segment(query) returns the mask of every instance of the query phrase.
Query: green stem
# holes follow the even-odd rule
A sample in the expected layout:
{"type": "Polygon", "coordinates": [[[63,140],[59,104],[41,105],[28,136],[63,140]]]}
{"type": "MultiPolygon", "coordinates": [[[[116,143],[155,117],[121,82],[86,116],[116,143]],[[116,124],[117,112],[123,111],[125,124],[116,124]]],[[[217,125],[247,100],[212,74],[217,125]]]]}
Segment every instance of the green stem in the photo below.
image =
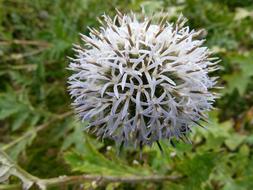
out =
{"type": "MultiPolygon", "coordinates": [[[[10,166],[15,169],[15,173],[11,174],[14,175],[23,180],[29,181],[32,186],[35,186],[43,190],[53,186],[65,186],[71,184],[81,184],[85,182],[91,182],[97,186],[109,183],[117,183],[115,182],[124,183],[140,183],[147,182],[152,183],[156,182],[169,181],[175,182],[183,178],[181,177],[183,176],[161,176],[157,175],[143,176],[132,175],[124,176],[116,176],[94,175],[90,175],[88,174],[72,176],[61,176],[53,178],[45,179],[41,179],[29,173],[14,163],[4,151],[0,150],[0,157],[3,162],[3,160],[5,161],[1,165],[6,164],[10,166]]],[[[22,189],[22,185],[20,184],[2,184],[4,185],[0,185],[0,190],[21,189],[22,189]]]]}

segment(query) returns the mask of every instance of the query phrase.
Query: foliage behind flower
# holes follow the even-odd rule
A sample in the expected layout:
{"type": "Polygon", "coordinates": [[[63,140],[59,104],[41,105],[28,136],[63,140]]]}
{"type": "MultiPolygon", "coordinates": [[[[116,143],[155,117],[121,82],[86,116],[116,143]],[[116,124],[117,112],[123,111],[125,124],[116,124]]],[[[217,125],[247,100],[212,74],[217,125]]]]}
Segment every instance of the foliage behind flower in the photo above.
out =
{"type": "Polygon", "coordinates": [[[69,67],[74,73],[69,77],[70,93],[74,100],[73,105],[80,118],[89,121],[88,130],[99,137],[113,139],[119,144],[132,144],[140,146],[149,145],[162,139],[170,139],[174,137],[187,140],[186,134],[191,131],[192,124],[202,125],[197,121],[207,119],[206,111],[211,110],[216,96],[212,91],[216,84],[216,77],[209,77],[209,73],[218,69],[217,58],[210,57],[210,52],[207,47],[202,46],[204,40],[199,39],[200,33],[190,29],[185,25],[186,19],[180,15],[176,23],[168,23],[164,17],[158,24],[153,24],[150,18],[145,17],[143,21],[139,21],[134,14],[128,15],[119,12],[113,19],[104,14],[100,30],[90,29],[90,36],[80,35],[85,43],[83,47],[75,45],[76,58],[72,58],[69,67]]]}

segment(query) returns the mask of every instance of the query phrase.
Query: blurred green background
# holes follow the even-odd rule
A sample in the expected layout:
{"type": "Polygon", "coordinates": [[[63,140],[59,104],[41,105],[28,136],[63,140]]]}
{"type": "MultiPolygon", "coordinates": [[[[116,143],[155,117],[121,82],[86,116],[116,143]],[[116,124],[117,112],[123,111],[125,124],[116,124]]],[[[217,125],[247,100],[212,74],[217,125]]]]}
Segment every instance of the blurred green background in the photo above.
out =
{"type": "MultiPolygon", "coordinates": [[[[49,178],[64,175],[92,174],[96,175],[125,176],[179,175],[184,177],[176,182],[164,181],[153,183],[146,182],[134,184],[130,183],[110,183],[102,185],[86,182],[82,186],[74,185],[53,187],[53,189],[126,189],[151,190],[155,189],[170,190],[253,190],[253,184],[253,48],[253,0],[174,0],[155,1],[133,0],[74,0],[70,1],[58,0],[0,0],[0,149],[4,151],[24,169],[30,173],[41,178],[49,178]],[[73,56],[72,43],[80,43],[79,32],[87,34],[87,26],[94,27],[99,26],[96,18],[105,13],[114,16],[116,7],[125,13],[130,11],[141,12],[142,6],[148,15],[162,10],[169,13],[172,22],[182,12],[189,20],[190,27],[196,29],[204,28],[206,32],[206,44],[215,54],[221,58],[223,69],[215,73],[220,76],[220,84],[225,87],[221,91],[221,97],[216,103],[217,110],[210,113],[210,123],[207,131],[196,127],[191,135],[192,144],[187,144],[180,142],[175,142],[175,149],[167,142],[161,142],[165,154],[161,154],[156,144],[151,148],[145,147],[141,160],[139,150],[128,148],[118,154],[113,142],[109,141],[97,141],[83,132],[82,126],[72,114],[66,81],[70,73],[65,69],[68,65],[67,56],[73,56]]],[[[10,178],[9,183],[18,183],[18,179],[10,178]]]]}

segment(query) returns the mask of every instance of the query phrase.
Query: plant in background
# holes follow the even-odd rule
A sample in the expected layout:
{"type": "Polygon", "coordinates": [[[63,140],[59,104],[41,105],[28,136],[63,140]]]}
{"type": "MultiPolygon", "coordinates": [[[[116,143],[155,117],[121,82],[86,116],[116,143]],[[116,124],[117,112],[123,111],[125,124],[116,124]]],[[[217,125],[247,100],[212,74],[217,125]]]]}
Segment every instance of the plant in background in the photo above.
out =
{"type": "MultiPolygon", "coordinates": [[[[16,1],[0,1],[0,37],[0,81],[1,85],[0,100],[0,189],[20,189],[24,188],[37,189],[113,189],[117,190],[130,189],[159,189],[180,190],[222,189],[226,190],[235,189],[241,190],[252,189],[253,185],[253,63],[253,32],[252,1],[248,0],[238,2],[237,0],[213,1],[198,0],[176,1],[114,1],[110,4],[106,1],[85,1],[75,0],[68,3],[64,0],[48,1],[14,0],[16,1]],[[200,120],[190,121],[188,127],[195,133],[188,133],[193,145],[181,142],[175,142],[176,149],[168,145],[169,140],[158,140],[163,147],[164,153],[159,152],[159,148],[156,144],[151,148],[145,148],[141,160],[139,159],[140,153],[132,146],[136,137],[121,142],[132,145],[119,155],[115,154],[119,147],[110,146],[113,141],[98,142],[93,140],[95,135],[90,136],[82,132],[88,122],[78,122],[73,116],[73,112],[69,110],[69,96],[65,88],[66,77],[70,76],[66,68],[65,54],[71,55],[72,42],[77,42],[77,31],[81,31],[85,26],[94,26],[101,33],[98,22],[94,19],[106,10],[106,15],[114,15],[114,6],[123,11],[133,9],[136,13],[139,22],[142,22],[145,30],[149,19],[143,19],[139,13],[142,6],[146,15],[154,14],[148,29],[153,25],[160,25],[159,17],[166,15],[158,12],[162,8],[169,15],[160,23],[164,26],[166,20],[173,18],[173,28],[177,26],[176,17],[180,11],[191,20],[184,25],[196,30],[203,28],[208,32],[207,40],[203,46],[207,46],[212,52],[213,56],[219,55],[222,60],[223,69],[206,75],[210,77],[220,76],[219,83],[223,84],[225,88],[220,91],[222,97],[213,105],[219,109],[210,112],[208,116],[209,124],[200,120]],[[210,128],[206,130],[196,126],[195,121],[210,128]]],[[[89,127],[90,132],[107,126],[107,122],[89,127]]],[[[193,41],[203,39],[203,33],[196,37],[199,32],[195,32],[193,41]]],[[[95,48],[85,42],[85,46],[81,45],[86,51],[95,48]]],[[[102,117],[97,115],[87,121],[91,123],[102,117]]],[[[127,113],[135,114],[134,103],[127,113]]],[[[107,98],[106,92],[114,90],[111,84],[103,95],[107,98]]],[[[109,114],[111,107],[105,109],[105,118],[109,114]]],[[[134,26],[130,23],[132,35],[136,35],[133,31],[134,26]]],[[[129,35],[126,27],[124,35],[129,35]]],[[[84,34],[92,38],[85,30],[84,34]]],[[[169,77],[176,83],[176,78],[169,77]]],[[[208,91],[216,92],[210,87],[208,91]]],[[[120,23],[116,20],[117,29],[120,23]]],[[[136,90],[132,98],[136,98],[136,90]]],[[[80,64],[79,60],[72,63],[80,64]]],[[[118,86],[118,92],[123,87],[118,86]]],[[[121,110],[124,104],[120,102],[121,110]]],[[[183,22],[180,18],[178,25],[183,22]]],[[[155,90],[155,97],[159,95],[155,90]]],[[[122,111],[117,108],[116,113],[122,111]]],[[[185,27],[180,25],[179,30],[185,27]]],[[[146,115],[144,121],[148,122],[146,115]]],[[[103,28],[108,28],[107,23],[103,28]]],[[[130,38],[135,43],[136,39],[130,38]]],[[[79,57],[72,56],[75,60],[79,57]]],[[[116,129],[122,129],[122,125],[116,129]]],[[[178,38],[176,42],[181,43],[178,38]]]]}
{"type": "Polygon", "coordinates": [[[157,25],[153,23],[150,18],[144,17],[143,21],[138,20],[134,14],[125,15],[119,12],[113,19],[104,14],[100,30],[90,29],[90,36],[80,35],[85,43],[84,47],[75,44],[74,49],[76,53],[69,66],[73,73],[69,78],[69,89],[75,109],[82,121],[89,121],[88,131],[102,138],[111,138],[119,145],[127,145],[132,144],[136,146],[151,145],[161,139],[179,138],[184,140],[188,140],[186,136],[191,130],[193,124],[201,125],[198,121],[207,119],[206,112],[212,109],[212,105],[217,96],[212,90],[216,85],[216,77],[210,77],[209,73],[218,69],[218,59],[211,57],[211,53],[207,47],[202,46],[204,41],[199,39],[201,32],[192,30],[185,24],[187,20],[181,15],[175,23],[168,23],[165,16],[157,25]]]}

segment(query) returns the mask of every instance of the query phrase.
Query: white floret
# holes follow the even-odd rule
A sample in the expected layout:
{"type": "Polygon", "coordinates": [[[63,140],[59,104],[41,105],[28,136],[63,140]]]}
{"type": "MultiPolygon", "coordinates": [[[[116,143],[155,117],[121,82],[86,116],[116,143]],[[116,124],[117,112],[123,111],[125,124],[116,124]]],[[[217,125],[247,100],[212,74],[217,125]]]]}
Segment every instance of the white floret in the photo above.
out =
{"type": "Polygon", "coordinates": [[[204,41],[196,38],[199,33],[184,26],[186,19],[180,17],[176,23],[154,24],[147,18],[143,21],[139,21],[133,16],[119,14],[112,19],[104,15],[104,26],[101,26],[99,31],[91,28],[89,36],[81,35],[86,46],[73,46],[77,56],[71,59],[69,67],[74,73],[69,78],[69,88],[75,109],[82,121],[89,121],[88,129],[99,137],[113,139],[120,144],[150,145],[161,139],[183,138],[190,131],[193,124],[200,125],[199,120],[205,120],[207,111],[211,110],[216,97],[212,91],[216,84],[216,78],[211,77],[207,74],[218,69],[217,64],[210,56],[209,48],[202,46],[204,41]]]}

